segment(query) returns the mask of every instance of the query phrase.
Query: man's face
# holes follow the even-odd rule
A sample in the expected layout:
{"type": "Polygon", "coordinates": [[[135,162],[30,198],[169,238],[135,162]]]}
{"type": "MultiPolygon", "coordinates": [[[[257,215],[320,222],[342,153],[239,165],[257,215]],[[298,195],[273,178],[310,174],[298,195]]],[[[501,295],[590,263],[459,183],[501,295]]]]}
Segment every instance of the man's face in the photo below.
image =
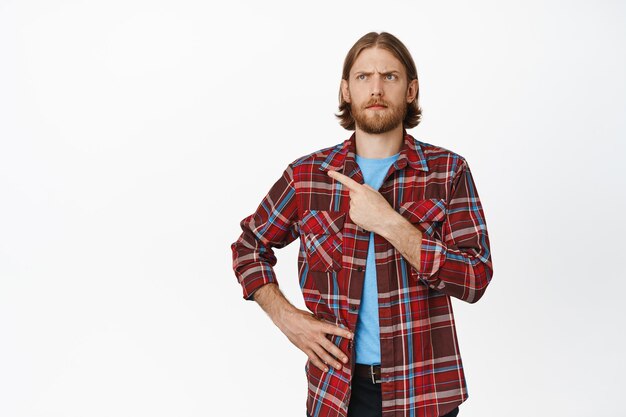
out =
{"type": "Polygon", "coordinates": [[[403,63],[385,49],[373,47],[362,50],[355,61],[350,71],[349,80],[342,80],[342,93],[345,101],[350,103],[352,115],[358,128],[367,133],[374,134],[384,133],[394,129],[403,121],[408,103],[413,101],[417,93],[417,79],[408,83],[406,72],[403,63]]]}

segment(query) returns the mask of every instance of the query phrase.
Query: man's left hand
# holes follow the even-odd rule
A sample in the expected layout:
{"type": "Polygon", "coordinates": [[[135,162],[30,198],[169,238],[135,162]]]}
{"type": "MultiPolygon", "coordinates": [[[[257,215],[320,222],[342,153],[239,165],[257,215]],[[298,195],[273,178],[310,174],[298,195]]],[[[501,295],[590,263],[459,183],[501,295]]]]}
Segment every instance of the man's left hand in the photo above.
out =
{"type": "Polygon", "coordinates": [[[341,183],[349,189],[350,203],[349,216],[354,223],[366,230],[378,233],[393,214],[397,214],[384,197],[376,190],[366,184],[360,184],[344,174],[334,171],[329,171],[328,175],[341,183]]]}

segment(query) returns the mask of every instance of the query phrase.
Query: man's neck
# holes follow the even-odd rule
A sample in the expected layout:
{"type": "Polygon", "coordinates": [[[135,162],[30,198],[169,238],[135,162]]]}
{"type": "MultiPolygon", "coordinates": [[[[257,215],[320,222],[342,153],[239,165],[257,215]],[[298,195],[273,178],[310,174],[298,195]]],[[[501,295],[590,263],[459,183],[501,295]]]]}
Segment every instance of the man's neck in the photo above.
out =
{"type": "Polygon", "coordinates": [[[356,152],[358,156],[365,158],[384,158],[392,156],[401,151],[403,140],[403,125],[399,124],[397,127],[390,131],[380,134],[370,134],[363,131],[357,126],[355,130],[356,152]]]}

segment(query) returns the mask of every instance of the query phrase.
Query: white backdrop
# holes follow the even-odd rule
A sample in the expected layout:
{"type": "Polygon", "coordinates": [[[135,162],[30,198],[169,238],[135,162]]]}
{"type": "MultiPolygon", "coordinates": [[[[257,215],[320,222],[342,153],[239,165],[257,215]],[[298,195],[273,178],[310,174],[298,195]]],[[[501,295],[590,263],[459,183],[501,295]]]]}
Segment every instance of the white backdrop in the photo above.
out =
{"type": "MultiPolygon", "coordinates": [[[[414,55],[419,73],[423,122],[410,132],[422,141],[449,148],[468,159],[483,204],[491,240],[495,277],[482,300],[473,305],[453,300],[470,398],[461,407],[461,417],[626,415],[620,400],[625,384],[624,296],[626,289],[622,258],[626,202],[624,167],[626,123],[626,6],[620,1],[423,1],[314,3],[238,1],[216,5],[202,1],[0,1],[0,415],[19,417],[60,416],[304,416],[306,399],[305,354],[293,346],[254,302],[245,301],[232,269],[230,245],[240,235],[239,221],[253,211],[289,162],[302,155],[344,141],[350,134],[335,121],[341,64],[350,46],[368,31],[388,31],[399,37],[414,55]]],[[[281,289],[298,308],[306,308],[297,284],[297,241],[279,251],[276,269],[281,289]]]]}

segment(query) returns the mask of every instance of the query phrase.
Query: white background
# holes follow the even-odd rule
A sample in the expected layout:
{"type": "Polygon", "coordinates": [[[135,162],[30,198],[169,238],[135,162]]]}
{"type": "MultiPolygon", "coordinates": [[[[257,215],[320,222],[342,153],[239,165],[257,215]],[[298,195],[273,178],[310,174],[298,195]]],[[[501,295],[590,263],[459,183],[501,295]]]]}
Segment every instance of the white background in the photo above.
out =
{"type": "MultiPolygon", "coordinates": [[[[305,354],[292,345],[255,303],[245,301],[232,269],[230,245],[240,234],[239,221],[252,212],[289,162],[300,156],[343,141],[350,135],[335,120],[341,66],[347,50],[368,31],[390,31],[411,50],[418,68],[424,121],[409,133],[421,140],[451,149],[468,159],[483,204],[491,240],[494,277],[484,297],[474,305],[453,301],[470,397],[461,407],[461,417],[623,415],[625,280],[623,271],[626,199],[623,174],[626,126],[626,6],[620,1],[411,1],[283,2],[128,1],[0,1],[0,416],[304,416],[306,399],[305,354]]],[[[297,281],[297,242],[279,251],[276,271],[282,291],[298,308],[305,308],[297,281]]]]}

